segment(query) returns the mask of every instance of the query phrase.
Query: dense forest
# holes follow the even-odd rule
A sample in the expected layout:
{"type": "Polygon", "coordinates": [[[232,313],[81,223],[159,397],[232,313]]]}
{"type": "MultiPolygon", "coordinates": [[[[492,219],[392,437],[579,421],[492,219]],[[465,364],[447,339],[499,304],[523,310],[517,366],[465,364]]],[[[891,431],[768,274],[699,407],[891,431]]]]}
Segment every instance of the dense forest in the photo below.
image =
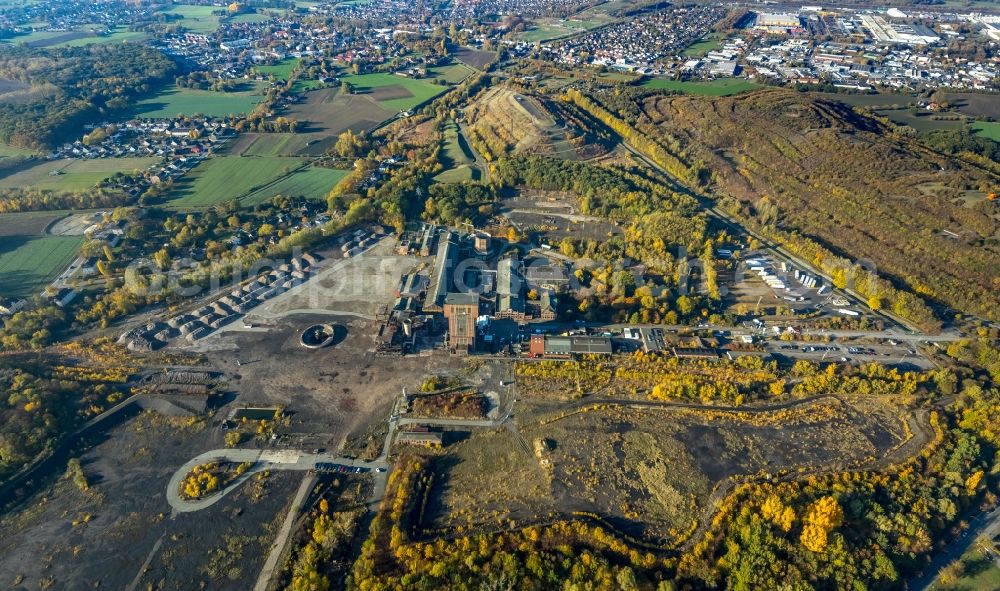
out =
{"type": "Polygon", "coordinates": [[[662,185],[654,183],[635,173],[620,169],[606,168],[541,156],[516,155],[500,159],[492,166],[500,183],[513,187],[526,187],[539,190],[570,191],[578,195],[583,213],[602,216],[621,221],[630,221],[638,217],[657,212],[669,211],[683,217],[695,215],[698,203],[691,197],[670,191],[662,185]]]}
{"type": "Polygon", "coordinates": [[[24,148],[37,149],[48,148],[80,135],[85,124],[105,119],[129,109],[135,98],[153,91],[158,84],[170,79],[178,66],[158,51],[140,44],[96,44],[87,46],[46,49],[31,48],[21,45],[0,47],[0,79],[15,80],[45,91],[19,102],[0,102],[0,141],[24,148]]]}

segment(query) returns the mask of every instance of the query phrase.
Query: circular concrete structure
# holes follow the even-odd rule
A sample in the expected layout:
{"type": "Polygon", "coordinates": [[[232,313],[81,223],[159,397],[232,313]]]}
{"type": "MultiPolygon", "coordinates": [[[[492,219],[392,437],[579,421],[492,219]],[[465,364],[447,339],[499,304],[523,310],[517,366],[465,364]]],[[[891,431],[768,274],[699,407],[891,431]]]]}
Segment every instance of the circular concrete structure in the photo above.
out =
{"type": "Polygon", "coordinates": [[[307,348],[313,349],[317,349],[325,347],[332,343],[335,337],[335,330],[333,325],[329,324],[318,324],[311,326],[304,330],[300,338],[301,345],[307,348]]]}

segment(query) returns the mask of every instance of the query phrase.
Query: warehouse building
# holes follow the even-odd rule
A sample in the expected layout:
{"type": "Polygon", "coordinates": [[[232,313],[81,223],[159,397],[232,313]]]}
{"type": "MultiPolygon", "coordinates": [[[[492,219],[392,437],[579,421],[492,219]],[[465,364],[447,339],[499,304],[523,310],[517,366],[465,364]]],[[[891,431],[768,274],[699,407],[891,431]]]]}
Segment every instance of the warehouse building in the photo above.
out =
{"type": "Polygon", "coordinates": [[[438,432],[416,431],[403,431],[397,434],[396,441],[397,444],[413,445],[429,447],[441,447],[443,443],[443,438],[442,433],[438,432]]]}
{"type": "Polygon", "coordinates": [[[453,232],[447,232],[441,239],[439,243],[429,293],[424,305],[424,310],[430,312],[443,312],[445,298],[452,289],[454,269],[458,259],[459,248],[456,236],[453,232]]]}
{"type": "Polygon", "coordinates": [[[530,354],[534,357],[565,358],[570,358],[576,355],[611,355],[613,351],[612,343],[610,337],[584,336],[555,336],[539,334],[535,334],[531,336],[529,347],[530,354]]]}
{"type": "Polygon", "coordinates": [[[754,29],[762,32],[779,34],[786,33],[793,30],[801,29],[801,22],[797,14],[785,13],[758,13],[754,23],[754,29]]]}

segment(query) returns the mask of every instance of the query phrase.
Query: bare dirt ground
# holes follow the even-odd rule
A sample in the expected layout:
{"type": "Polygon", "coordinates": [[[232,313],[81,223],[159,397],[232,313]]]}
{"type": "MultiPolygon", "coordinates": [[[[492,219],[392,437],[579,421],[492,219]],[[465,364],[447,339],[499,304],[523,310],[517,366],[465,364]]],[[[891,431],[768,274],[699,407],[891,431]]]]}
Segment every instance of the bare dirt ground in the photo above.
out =
{"type": "Polygon", "coordinates": [[[866,401],[861,409],[834,398],[791,409],[754,416],[680,409],[636,409],[614,408],[584,412],[551,422],[541,419],[555,416],[522,402],[516,411],[517,428],[477,432],[452,446],[435,464],[442,477],[428,507],[428,528],[491,527],[511,519],[521,523],[543,521],[578,510],[598,513],[623,532],[663,545],[684,541],[709,504],[709,496],[715,487],[728,479],[801,468],[808,471],[837,466],[844,467],[895,453],[907,440],[899,409],[866,401]],[[534,452],[536,439],[547,441],[546,464],[534,452]]]}
{"type": "Polygon", "coordinates": [[[285,115],[301,122],[306,126],[297,133],[308,134],[310,144],[303,154],[319,155],[334,144],[338,135],[347,129],[357,132],[368,131],[395,114],[379,106],[371,95],[344,95],[337,89],[323,89],[306,92],[306,101],[291,105],[285,115]]]}
{"type": "Polygon", "coordinates": [[[388,100],[409,98],[414,96],[405,86],[399,85],[391,85],[373,89],[369,94],[370,97],[377,101],[384,101],[388,100]]]}
{"type": "Polygon", "coordinates": [[[315,280],[325,284],[315,305],[304,292],[291,291],[271,301],[254,328],[237,327],[197,342],[206,362],[204,370],[218,372],[226,395],[214,415],[198,418],[144,413],[104,433],[79,457],[91,488],[81,492],[71,479],[53,476],[51,484],[42,483],[35,494],[0,517],[0,585],[18,589],[250,589],[302,475],[272,472],[262,483],[255,478],[208,509],[171,518],[164,491],[173,472],[196,454],[225,446],[221,421],[234,406],[282,406],[288,421],[276,427],[278,437],[245,441],[244,446],[306,449],[321,447],[333,452],[350,438],[355,453],[373,442],[380,444],[391,403],[407,387],[417,387],[426,374],[459,370],[463,360],[443,355],[398,358],[374,356],[375,311],[379,304],[392,303],[401,267],[413,266],[416,259],[392,256],[392,241],[384,241],[363,256],[341,260],[334,251],[323,253],[326,269],[315,280]],[[301,330],[320,321],[335,325],[337,337],[331,346],[314,351],[300,346],[301,330]]]}
{"type": "Polygon", "coordinates": [[[433,137],[435,121],[431,120],[426,121],[416,124],[409,123],[410,119],[402,119],[393,124],[382,128],[376,132],[376,135],[384,135],[387,137],[393,137],[398,140],[404,142],[421,145],[425,145],[431,141],[433,137]]]}
{"type": "Polygon", "coordinates": [[[155,589],[246,589],[255,579],[273,533],[271,522],[283,515],[283,508],[299,480],[294,474],[271,474],[263,485],[236,493],[204,511],[172,517],[163,493],[172,472],[195,453],[221,445],[221,436],[203,420],[144,412],[92,441],[92,446],[79,456],[90,489],[82,492],[70,479],[61,477],[0,517],[0,586],[17,590],[147,589],[147,581],[155,589]],[[148,559],[152,570],[144,576],[139,576],[148,559]],[[245,496],[253,493],[256,500],[252,502],[245,496]]]}
{"type": "Polygon", "coordinates": [[[367,430],[368,425],[384,423],[392,401],[401,394],[403,388],[419,384],[421,377],[439,366],[447,367],[454,362],[446,356],[376,357],[373,353],[376,322],[359,317],[306,314],[293,314],[276,321],[265,332],[232,332],[219,339],[220,349],[206,353],[212,365],[226,369],[230,377],[229,388],[237,393],[232,402],[216,416],[222,417],[234,406],[283,406],[289,418],[289,425],[280,429],[280,445],[302,449],[320,447],[338,449],[353,432],[367,430]],[[299,344],[299,337],[303,329],[320,321],[332,323],[343,330],[343,340],[325,348],[310,351],[299,344]],[[235,363],[237,357],[242,361],[238,367],[235,363]]]}
{"type": "Polygon", "coordinates": [[[944,94],[944,99],[956,106],[958,110],[964,114],[976,117],[990,117],[995,118],[1000,117],[1000,107],[995,97],[988,94],[950,92],[944,94]]]}
{"type": "Polygon", "coordinates": [[[460,48],[453,56],[463,63],[471,67],[481,70],[485,69],[491,63],[496,60],[496,54],[493,52],[476,50],[471,48],[460,48]]]}
{"type": "Polygon", "coordinates": [[[57,221],[48,228],[47,233],[51,235],[68,236],[74,236],[83,235],[87,228],[101,219],[101,213],[87,213],[89,214],[71,215],[57,221]]]}
{"type": "Polygon", "coordinates": [[[280,429],[278,445],[303,449],[319,447],[336,450],[348,439],[377,440],[378,425],[384,424],[392,401],[401,394],[403,387],[418,387],[423,375],[456,362],[443,355],[396,358],[374,356],[376,322],[374,317],[379,306],[393,304],[400,275],[420,262],[417,258],[393,255],[394,240],[386,239],[362,255],[342,259],[339,250],[321,251],[320,271],[307,282],[257,307],[245,318],[252,328],[236,322],[188,347],[206,355],[210,366],[226,374],[233,397],[215,417],[224,418],[231,408],[245,406],[283,406],[289,418],[289,425],[280,429]],[[318,323],[333,323],[337,336],[332,346],[313,350],[299,344],[303,329],[318,323]]]}
{"type": "Polygon", "coordinates": [[[307,282],[255,308],[250,316],[267,320],[281,317],[289,313],[300,311],[310,311],[359,315],[372,318],[380,305],[394,303],[401,274],[416,266],[420,261],[415,257],[393,255],[394,239],[386,239],[362,255],[345,259],[334,258],[340,256],[338,251],[319,252],[325,258],[321,263],[321,270],[307,282]]]}
{"type": "Polygon", "coordinates": [[[22,236],[39,235],[43,233],[48,226],[58,219],[59,214],[48,215],[43,212],[30,212],[22,213],[4,214],[0,219],[0,237],[13,236],[22,236]]]}

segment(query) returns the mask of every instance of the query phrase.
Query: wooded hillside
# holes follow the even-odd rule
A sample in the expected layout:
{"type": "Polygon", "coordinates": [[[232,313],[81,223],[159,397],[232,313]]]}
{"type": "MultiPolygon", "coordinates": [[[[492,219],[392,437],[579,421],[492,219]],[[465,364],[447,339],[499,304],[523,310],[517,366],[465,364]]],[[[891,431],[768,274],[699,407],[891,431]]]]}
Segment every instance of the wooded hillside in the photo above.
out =
{"type": "Polygon", "coordinates": [[[0,79],[14,80],[47,91],[29,99],[0,101],[0,142],[31,149],[47,148],[81,135],[84,125],[120,115],[132,105],[135,98],[150,92],[174,73],[177,67],[171,60],[157,50],[138,44],[109,44],[55,49],[38,49],[22,46],[0,47],[0,79]]]}
{"type": "Polygon", "coordinates": [[[705,163],[713,173],[716,194],[737,198],[745,213],[766,226],[790,232],[798,231],[842,256],[873,261],[880,274],[937,303],[996,320],[1000,317],[997,294],[1000,282],[994,262],[1000,257],[1000,227],[997,204],[984,196],[1000,187],[1000,178],[988,162],[943,155],[881,121],[866,117],[843,104],[792,91],[767,90],[734,97],[646,96],[642,101],[642,127],[655,128],[681,141],[687,153],[705,163]]]}

